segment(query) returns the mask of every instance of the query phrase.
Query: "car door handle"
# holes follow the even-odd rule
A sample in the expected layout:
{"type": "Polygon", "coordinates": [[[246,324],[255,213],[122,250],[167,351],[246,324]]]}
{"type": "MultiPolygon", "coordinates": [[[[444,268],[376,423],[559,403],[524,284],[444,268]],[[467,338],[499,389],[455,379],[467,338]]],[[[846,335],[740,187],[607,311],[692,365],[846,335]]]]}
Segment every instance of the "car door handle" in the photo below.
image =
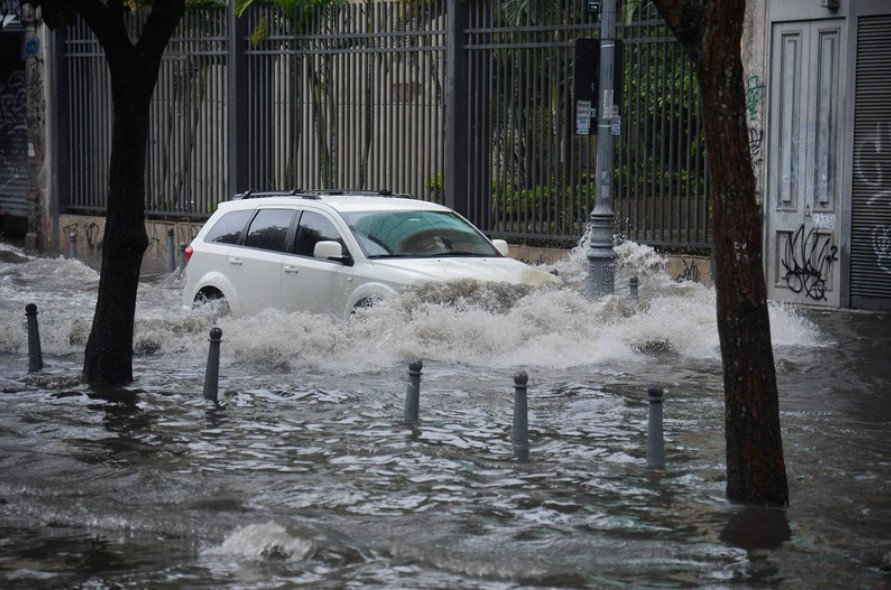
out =
{"type": "Polygon", "coordinates": [[[232,257],[228,259],[229,264],[236,265],[242,265],[243,262],[241,258],[233,257],[232,257]]]}
{"type": "Polygon", "coordinates": [[[285,273],[292,274],[296,274],[299,272],[299,268],[294,266],[284,266],[283,269],[285,273]]]}

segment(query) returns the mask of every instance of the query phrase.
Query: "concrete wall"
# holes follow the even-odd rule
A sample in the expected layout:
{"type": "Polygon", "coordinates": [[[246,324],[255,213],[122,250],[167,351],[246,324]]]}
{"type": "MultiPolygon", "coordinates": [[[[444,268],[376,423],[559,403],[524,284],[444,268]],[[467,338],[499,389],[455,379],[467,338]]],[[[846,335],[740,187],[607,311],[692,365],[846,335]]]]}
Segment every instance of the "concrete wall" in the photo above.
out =
{"type": "MultiPolygon", "coordinates": [[[[105,225],[105,218],[97,216],[88,216],[63,214],[59,218],[59,223],[61,235],[60,240],[59,254],[66,257],[70,255],[70,239],[73,234],[79,256],[100,256],[102,248],[105,225]]],[[[166,260],[167,252],[167,235],[168,229],[173,229],[174,242],[177,258],[179,254],[179,244],[184,243],[188,244],[200,230],[202,224],[198,223],[158,221],[146,221],[146,228],[149,239],[149,246],[145,255],[146,259],[166,260]]]]}
{"type": "Polygon", "coordinates": [[[765,160],[766,138],[766,87],[768,75],[766,51],[767,47],[768,15],[766,0],[748,0],[746,4],[746,22],[743,34],[741,52],[744,71],[746,98],[746,107],[751,153],[756,182],[758,205],[763,204],[763,197],[766,174],[765,160]]]}
{"type": "MultiPolygon", "coordinates": [[[[100,257],[105,224],[105,218],[96,216],[60,215],[60,226],[62,235],[59,254],[66,257],[70,255],[70,245],[69,236],[73,235],[79,257],[100,257]]],[[[201,223],[155,221],[146,221],[146,228],[149,238],[149,244],[144,263],[154,268],[165,267],[167,258],[167,229],[173,229],[176,263],[179,264],[180,244],[189,244],[201,228],[201,223]]],[[[711,272],[710,261],[707,257],[697,256],[667,256],[666,273],[676,280],[693,280],[707,285],[711,285],[711,272]]],[[[520,245],[510,245],[510,256],[532,265],[556,263],[568,255],[568,251],[564,249],[531,247],[520,245]]]]}

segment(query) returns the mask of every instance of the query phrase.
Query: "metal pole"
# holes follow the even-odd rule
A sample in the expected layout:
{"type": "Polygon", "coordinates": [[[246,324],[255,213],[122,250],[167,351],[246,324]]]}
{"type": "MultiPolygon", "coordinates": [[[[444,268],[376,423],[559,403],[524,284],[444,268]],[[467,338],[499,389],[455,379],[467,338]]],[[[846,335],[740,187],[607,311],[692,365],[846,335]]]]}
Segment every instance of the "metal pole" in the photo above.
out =
{"type": "Polygon", "coordinates": [[[77,244],[77,235],[74,231],[69,234],[69,258],[73,260],[78,259],[77,244]]]}
{"type": "Polygon", "coordinates": [[[629,293],[631,301],[637,301],[639,298],[638,285],[639,287],[639,280],[637,276],[634,276],[629,279],[629,293]]]}
{"type": "Polygon", "coordinates": [[[421,360],[415,360],[410,363],[409,368],[409,382],[406,391],[404,414],[404,421],[408,423],[416,423],[419,418],[419,406],[420,384],[423,364],[421,360]]]}
{"type": "Polygon", "coordinates": [[[647,462],[649,467],[662,469],[664,465],[663,414],[663,398],[664,392],[662,387],[653,385],[648,388],[649,404],[648,440],[647,455],[647,462]]]}
{"type": "Polygon", "coordinates": [[[203,393],[204,398],[216,402],[218,401],[219,362],[222,334],[222,330],[217,327],[211,328],[209,341],[210,343],[207,362],[203,393]]]}
{"type": "Polygon", "coordinates": [[[614,72],[616,0],[603,0],[601,11],[599,87],[600,91],[598,115],[597,155],[595,177],[595,206],[589,217],[587,256],[589,262],[587,290],[588,299],[595,300],[614,292],[614,263],[616,255],[614,251],[614,214],[612,206],[614,164],[614,150],[612,130],[613,119],[619,117],[614,102],[614,72]]]}
{"type": "Polygon", "coordinates": [[[180,243],[179,245],[180,255],[180,259],[179,274],[181,277],[185,270],[186,264],[186,259],[185,252],[187,247],[187,243],[180,243]]]}
{"type": "Polygon", "coordinates": [[[174,227],[167,227],[167,240],[166,244],[167,252],[167,272],[172,273],[176,268],[176,251],[174,237],[174,227]]]}
{"type": "Polygon", "coordinates": [[[38,327],[37,316],[38,313],[36,304],[31,303],[26,305],[26,311],[28,339],[29,367],[28,372],[31,373],[39,371],[44,367],[38,327]]]}
{"type": "Polygon", "coordinates": [[[445,178],[449,180],[445,185],[445,204],[454,209],[461,214],[469,217],[470,207],[468,185],[468,156],[470,152],[469,115],[468,51],[464,49],[468,36],[465,32],[469,26],[471,3],[460,0],[446,0],[445,71],[445,178]]]}
{"type": "Polygon", "coordinates": [[[528,416],[527,395],[528,375],[524,372],[520,372],[514,378],[515,387],[514,406],[512,441],[515,454],[519,460],[528,460],[529,449],[528,432],[528,416]]]}

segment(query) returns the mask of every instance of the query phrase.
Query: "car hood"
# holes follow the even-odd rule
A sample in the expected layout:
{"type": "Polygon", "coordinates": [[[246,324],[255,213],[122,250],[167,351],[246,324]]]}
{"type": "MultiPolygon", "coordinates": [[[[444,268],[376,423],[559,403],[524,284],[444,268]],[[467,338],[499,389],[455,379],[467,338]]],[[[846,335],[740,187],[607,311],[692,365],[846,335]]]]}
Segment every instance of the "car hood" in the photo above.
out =
{"type": "Polygon", "coordinates": [[[401,258],[372,260],[373,264],[378,269],[391,271],[405,276],[409,282],[435,281],[440,282],[465,279],[472,279],[484,282],[502,282],[535,286],[563,283],[557,276],[534,268],[511,258],[481,258],[443,257],[441,258],[406,259],[401,258]]]}

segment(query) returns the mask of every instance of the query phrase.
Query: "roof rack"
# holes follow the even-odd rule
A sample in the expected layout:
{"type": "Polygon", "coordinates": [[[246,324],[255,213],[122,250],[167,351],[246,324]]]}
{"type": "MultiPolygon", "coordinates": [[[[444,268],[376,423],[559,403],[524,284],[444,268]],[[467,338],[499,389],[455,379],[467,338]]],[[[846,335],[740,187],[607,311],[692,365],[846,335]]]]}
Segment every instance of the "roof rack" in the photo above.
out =
{"type": "Polygon", "coordinates": [[[298,189],[293,189],[289,191],[256,191],[248,190],[242,193],[233,195],[230,200],[255,199],[255,198],[276,197],[289,196],[293,197],[317,200],[319,198],[318,195],[298,189]]]}
{"type": "Polygon", "coordinates": [[[271,197],[292,197],[317,200],[324,196],[362,196],[379,197],[408,198],[413,199],[415,197],[406,193],[394,193],[388,189],[380,189],[376,191],[368,190],[321,189],[316,190],[292,189],[291,190],[271,191],[256,191],[250,190],[234,195],[231,200],[249,199],[271,197]]]}

